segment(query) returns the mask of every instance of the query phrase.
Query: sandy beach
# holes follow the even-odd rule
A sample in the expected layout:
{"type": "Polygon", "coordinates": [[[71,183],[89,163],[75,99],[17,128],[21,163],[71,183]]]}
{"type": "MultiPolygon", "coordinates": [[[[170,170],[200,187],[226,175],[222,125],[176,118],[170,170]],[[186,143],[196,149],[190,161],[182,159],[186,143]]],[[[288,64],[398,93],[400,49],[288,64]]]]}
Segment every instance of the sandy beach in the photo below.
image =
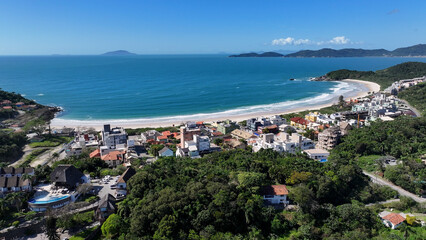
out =
{"type": "MultiPolygon", "coordinates": [[[[337,102],[337,98],[325,104],[312,105],[279,111],[260,112],[226,116],[222,116],[219,118],[211,118],[206,114],[202,114],[198,117],[185,118],[185,116],[181,116],[178,120],[171,118],[169,122],[167,117],[152,119],[152,122],[147,119],[141,121],[131,119],[127,120],[98,120],[88,121],[68,120],[64,120],[56,118],[51,121],[51,129],[60,129],[64,127],[81,128],[95,128],[97,131],[102,129],[103,124],[110,124],[113,126],[119,126],[127,128],[163,127],[175,125],[176,126],[188,121],[197,121],[212,122],[220,120],[230,119],[236,121],[242,121],[253,117],[277,115],[310,110],[315,110],[330,106],[337,102]]],[[[361,84],[366,91],[359,91],[354,93],[344,94],[343,95],[346,100],[364,97],[371,93],[380,91],[380,85],[372,82],[352,79],[341,80],[343,82],[361,84]]]]}

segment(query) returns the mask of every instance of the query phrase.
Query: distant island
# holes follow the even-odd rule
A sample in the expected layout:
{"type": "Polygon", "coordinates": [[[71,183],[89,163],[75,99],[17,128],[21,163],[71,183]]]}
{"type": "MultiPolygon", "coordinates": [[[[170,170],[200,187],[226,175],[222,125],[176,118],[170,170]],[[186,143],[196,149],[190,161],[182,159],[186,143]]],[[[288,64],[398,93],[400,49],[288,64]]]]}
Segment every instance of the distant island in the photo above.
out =
{"type": "Polygon", "coordinates": [[[392,51],[384,49],[360,49],[348,48],[337,50],[329,48],[325,48],[318,50],[302,50],[297,52],[284,55],[280,53],[274,52],[267,52],[259,54],[255,52],[232,55],[228,57],[305,57],[303,58],[312,57],[376,57],[417,57],[421,56],[422,57],[426,56],[426,44],[418,44],[410,47],[398,48],[392,51]]]}
{"type": "Polygon", "coordinates": [[[117,51],[112,51],[101,54],[101,55],[106,56],[124,56],[137,55],[137,54],[129,52],[125,50],[115,50],[117,51]]]}

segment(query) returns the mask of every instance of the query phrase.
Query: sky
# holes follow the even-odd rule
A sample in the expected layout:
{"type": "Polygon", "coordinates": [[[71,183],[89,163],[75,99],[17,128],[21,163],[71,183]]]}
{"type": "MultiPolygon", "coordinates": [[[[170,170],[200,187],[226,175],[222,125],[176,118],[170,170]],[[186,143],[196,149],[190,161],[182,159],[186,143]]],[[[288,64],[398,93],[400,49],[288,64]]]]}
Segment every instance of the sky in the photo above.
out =
{"type": "Polygon", "coordinates": [[[259,51],[317,49],[328,47],[337,49],[346,48],[384,48],[389,50],[426,42],[426,19],[423,14],[426,9],[426,1],[422,0],[296,0],[134,0],[74,0],[70,1],[50,0],[1,0],[0,5],[0,55],[100,54],[109,51],[122,49],[141,54],[172,54],[237,53],[252,51],[259,51]]]}

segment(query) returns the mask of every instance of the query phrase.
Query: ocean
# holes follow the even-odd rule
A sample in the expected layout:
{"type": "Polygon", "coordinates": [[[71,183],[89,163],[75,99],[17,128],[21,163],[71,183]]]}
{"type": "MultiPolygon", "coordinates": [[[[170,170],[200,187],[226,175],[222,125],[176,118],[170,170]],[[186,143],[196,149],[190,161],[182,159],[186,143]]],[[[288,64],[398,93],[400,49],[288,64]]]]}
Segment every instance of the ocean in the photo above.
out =
{"type": "Polygon", "coordinates": [[[310,77],[320,76],[330,71],[344,68],[358,70],[377,70],[408,61],[421,61],[426,62],[426,58],[230,58],[224,55],[141,55],[137,56],[0,56],[0,86],[3,90],[16,92],[43,104],[63,107],[64,111],[57,118],[71,121],[97,121],[108,120],[159,121],[167,119],[215,117],[277,111],[294,109],[302,106],[323,104],[335,100],[340,95],[361,90],[362,85],[347,83],[309,81],[310,77]]]}

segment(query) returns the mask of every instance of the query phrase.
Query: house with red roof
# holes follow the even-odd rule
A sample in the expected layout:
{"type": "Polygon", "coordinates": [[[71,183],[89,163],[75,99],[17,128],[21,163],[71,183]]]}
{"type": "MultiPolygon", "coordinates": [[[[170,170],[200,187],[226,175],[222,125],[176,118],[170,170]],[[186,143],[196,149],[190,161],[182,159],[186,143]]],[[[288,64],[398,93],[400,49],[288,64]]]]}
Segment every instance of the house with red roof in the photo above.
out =
{"type": "Polygon", "coordinates": [[[290,125],[296,127],[303,129],[306,129],[308,125],[310,122],[307,120],[300,117],[295,117],[290,119],[290,125]]]}
{"type": "Polygon", "coordinates": [[[379,214],[379,215],[381,219],[385,226],[392,228],[390,229],[395,229],[402,225],[405,220],[405,216],[404,218],[401,214],[395,213],[390,213],[386,211],[383,212],[379,214]]]}
{"type": "Polygon", "coordinates": [[[167,143],[168,141],[168,137],[163,135],[159,136],[158,135],[157,140],[158,142],[167,143]]]}
{"type": "Polygon", "coordinates": [[[289,202],[287,198],[288,194],[288,190],[285,185],[268,185],[270,186],[265,186],[261,188],[260,193],[263,197],[264,201],[266,204],[275,205],[280,205],[287,206],[289,202]]]}
{"type": "Polygon", "coordinates": [[[125,153],[124,151],[112,151],[108,153],[101,156],[101,159],[107,163],[109,167],[115,167],[122,163],[124,161],[124,157],[125,153]]]}
{"type": "Polygon", "coordinates": [[[100,149],[97,149],[95,150],[89,154],[89,157],[92,158],[100,158],[101,156],[100,149]]]}

